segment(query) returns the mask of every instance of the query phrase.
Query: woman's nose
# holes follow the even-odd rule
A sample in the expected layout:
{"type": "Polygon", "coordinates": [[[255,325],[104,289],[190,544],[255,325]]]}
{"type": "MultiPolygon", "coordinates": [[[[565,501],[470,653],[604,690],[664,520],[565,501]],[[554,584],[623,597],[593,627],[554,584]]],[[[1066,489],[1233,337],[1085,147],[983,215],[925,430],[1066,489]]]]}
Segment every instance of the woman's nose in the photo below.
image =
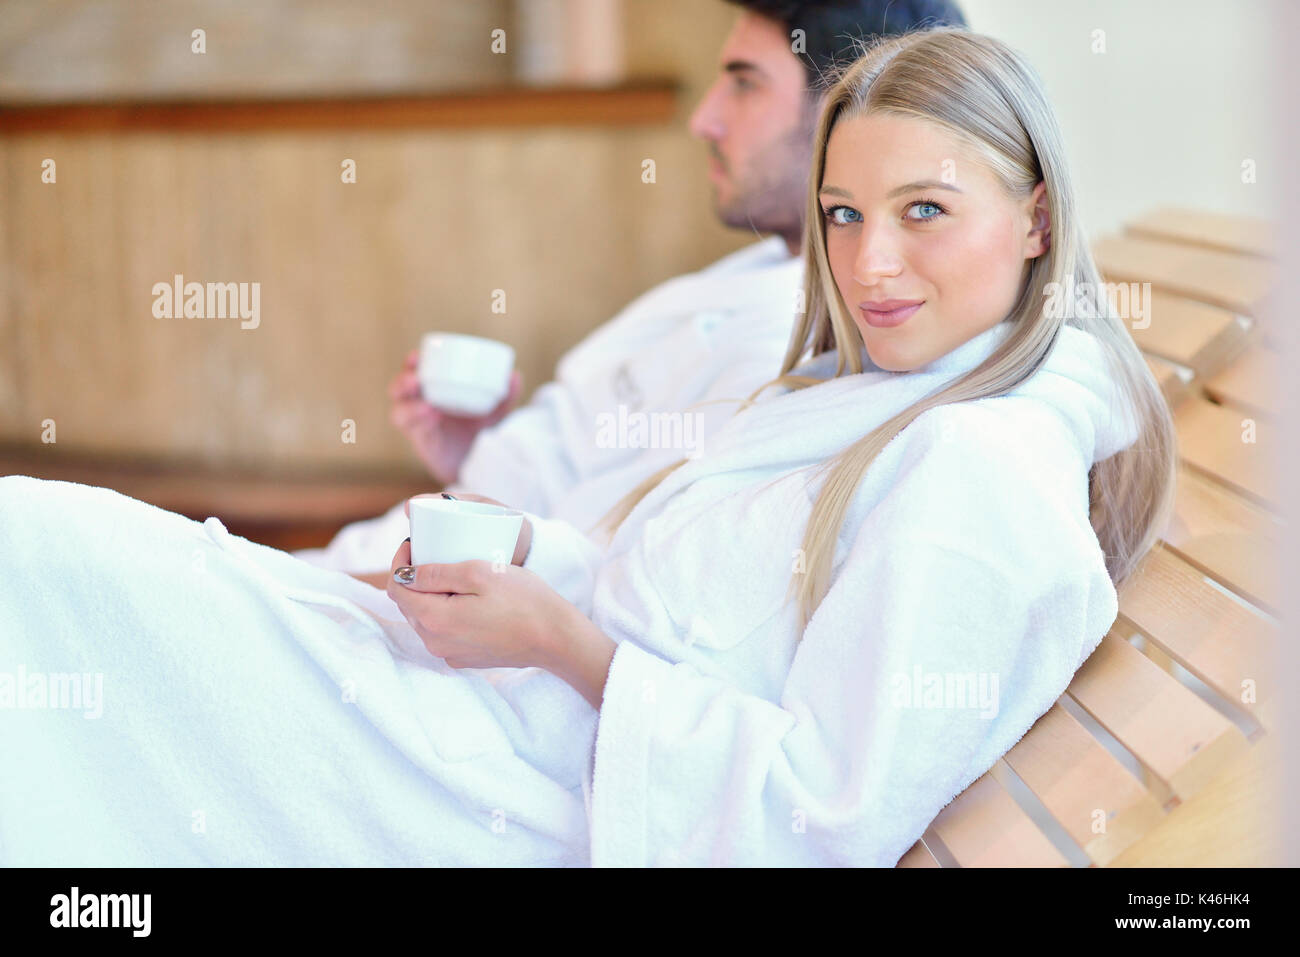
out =
{"type": "Polygon", "coordinates": [[[865,222],[859,236],[859,242],[853,266],[853,277],[860,285],[872,285],[883,277],[894,276],[901,272],[902,261],[886,227],[870,228],[865,222]]]}

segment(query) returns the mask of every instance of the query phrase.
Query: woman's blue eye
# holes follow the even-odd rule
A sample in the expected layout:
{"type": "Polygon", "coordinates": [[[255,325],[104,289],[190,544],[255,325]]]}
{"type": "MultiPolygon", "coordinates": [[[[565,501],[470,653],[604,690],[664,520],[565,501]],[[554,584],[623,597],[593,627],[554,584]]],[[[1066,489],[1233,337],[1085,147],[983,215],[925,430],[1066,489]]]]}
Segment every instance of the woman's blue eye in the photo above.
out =
{"type": "Polygon", "coordinates": [[[860,214],[855,210],[846,206],[838,205],[828,208],[824,212],[826,218],[833,226],[845,226],[860,219],[860,214]],[[858,218],[845,220],[838,217],[842,213],[847,216],[856,217],[858,218]]]}
{"type": "MultiPolygon", "coordinates": [[[[934,202],[922,200],[911,203],[905,212],[905,219],[914,222],[928,222],[946,214],[944,207],[934,202]],[[921,210],[920,215],[910,215],[913,209],[921,210]]],[[[850,207],[839,205],[824,209],[824,216],[831,225],[838,227],[850,225],[862,221],[861,213],[850,207]]]]}
{"type": "Polygon", "coordinates": [[[909,214],[914,209],[929,210],[919,216],[908,216],[904,217],[915,221],[925,221],[937,218],[946,212],[942,207],[935,203],[927,201],[918,201],[910,205],[908,209],[909,214]]]}

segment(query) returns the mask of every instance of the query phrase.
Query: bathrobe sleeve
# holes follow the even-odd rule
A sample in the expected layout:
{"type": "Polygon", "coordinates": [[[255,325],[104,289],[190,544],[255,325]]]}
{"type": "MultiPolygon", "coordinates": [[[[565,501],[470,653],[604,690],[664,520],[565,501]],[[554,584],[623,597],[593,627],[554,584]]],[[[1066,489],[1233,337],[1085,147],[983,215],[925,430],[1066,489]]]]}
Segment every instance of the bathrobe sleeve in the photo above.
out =
{"type": "Polygon", "coordinates": [[[558,497],[578,482],[581,476],[566,446],[574,422],[585,422],[567,385],[560,382],[550,382],[539,387],[528,404],[513,411],[495,426],[479,434],[462,466],[454,487],[484,495],[531,513],[549,516],[558,497]]]}
{"type": "Polygon", "coordinates": [[[992,765],[1054,703],[1115,618],[1117,600],[1087,516],[1087,465],[1060,423],[1032,413],[1015,419],[974,403],[925,413],[876,459],[888,482],[869,508],[856,501],[841,537],[842,557],[831,588],[795,648],[778,703],[747,692],[686,662],[672,663],[627,640],[619,644],[605,687],[595,752],[590,811],[593,865],[825,865],[894,866],[946,804],[992,765]]]}
{"type": "Polygon", "coordinates": [[[541,518],[533,513],[525,513],[533,528],[533,537],[523,567],[541,577],[558,593],[585,614],[590,617],[595,578],[604,550],[581,532],[562,520],[541,518]]]}

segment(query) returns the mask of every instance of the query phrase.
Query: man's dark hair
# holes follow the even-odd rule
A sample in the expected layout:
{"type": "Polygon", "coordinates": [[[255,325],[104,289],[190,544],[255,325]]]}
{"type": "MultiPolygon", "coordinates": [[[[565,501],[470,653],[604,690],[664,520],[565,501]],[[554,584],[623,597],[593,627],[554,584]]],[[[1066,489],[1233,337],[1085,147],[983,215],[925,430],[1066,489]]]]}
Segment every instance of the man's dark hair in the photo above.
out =
{"type": "Polygon", "coordinates": [[[728,2],[781,23],[788,33],[796,29],[804,30],[804,53],[798,54],[806,69],[810,91],[821,88],[827,75],[859,55],[861,42],[869,42],[874,36],[891,35],[942,25],[965,26],[965,19],[954,0],[726,0],[728,2]]]}

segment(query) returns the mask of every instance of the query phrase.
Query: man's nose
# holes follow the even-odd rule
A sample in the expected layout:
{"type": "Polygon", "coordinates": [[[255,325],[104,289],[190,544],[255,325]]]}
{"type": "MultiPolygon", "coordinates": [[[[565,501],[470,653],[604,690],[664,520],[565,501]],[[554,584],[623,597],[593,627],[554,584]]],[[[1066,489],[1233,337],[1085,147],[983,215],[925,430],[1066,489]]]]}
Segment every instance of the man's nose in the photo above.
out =
{"type": "Polygon", "coordinates": [[[689,130],[695,137],[708,141],[716,141],[721,139],[725,130],[718,100],[719,84],[715,83],[706,92],[690,118],[689,130]]]}

